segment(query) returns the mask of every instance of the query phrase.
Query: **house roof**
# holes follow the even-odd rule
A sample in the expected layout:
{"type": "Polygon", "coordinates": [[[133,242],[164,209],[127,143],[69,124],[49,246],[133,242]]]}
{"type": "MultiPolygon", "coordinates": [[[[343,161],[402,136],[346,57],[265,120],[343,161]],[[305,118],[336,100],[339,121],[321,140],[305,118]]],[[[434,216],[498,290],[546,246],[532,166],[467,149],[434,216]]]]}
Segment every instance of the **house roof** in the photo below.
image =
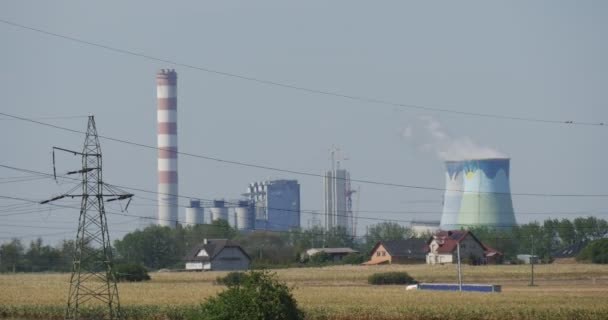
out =
{"type": "Polygon", "coordinates": [[[204,243],[195,246],[185,258],[186,261],[202,261],[204,262],[212,260],[216,256],[225,248],[236,248],[240,250],[250,261],[251,259],[243,249],[236,242],[226,239],[208,239],[206,244],[204,243]],[[199,255],[203,249],[206,253],[206,256],[199,256],[199,255]]]}
{"type": "Polygon", "coordinates": [[[480,245],[484,250],[486,256],[502,255],[502,253],[484,244],[471,232],[467,230],[463,231],[461,230],[443,231],[443,230],[436,233],[426,241],[426,252],[429,252],[430,250],[429,246],[432,241],[436,239],[440,245],[437,251],[440,254],[452,254],[457,248],[458,244],[464,240],[469,234],[473,240],[480,244],[480,245]]]}
{"type": "Polygon", "coordinates": [[[569,258],[576,257],[581,250],[583,249],[587,246],[588,242],[580,242],[573,244],[555,251],[550,254],[554,258],[569,258]]]}
{"type": "Polygon", "coordinates": [[[371,251],[371,256],[377,250],[380,245],[384,247],[391,257],[396,257],[417,258],[424,259],[426,254],[425,250],[426,244],[424,239],[411,238],[411,239],[392,240],[382,241],[378,242],[371,251]]]}
{"type": "Polygon", "coordinates": [[[354,250],[351,248],[311,248],[306,251],[306,252],[309,256],[317,254],[317,253],[324,252],[328,254],[343,254],[358,253],[359,251],[354,250]]]}

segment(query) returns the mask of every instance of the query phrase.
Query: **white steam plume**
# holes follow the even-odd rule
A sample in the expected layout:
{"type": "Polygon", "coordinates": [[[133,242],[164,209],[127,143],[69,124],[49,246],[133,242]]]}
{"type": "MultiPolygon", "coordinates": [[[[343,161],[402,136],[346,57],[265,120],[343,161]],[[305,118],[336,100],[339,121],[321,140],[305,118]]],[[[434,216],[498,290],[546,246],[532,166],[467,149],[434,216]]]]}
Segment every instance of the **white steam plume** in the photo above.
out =
{"type": "Polygon", "coordinates": [[[506,155],[494,149],[481,146],[468,137],[453,137],[447,134],[441,125],[441,123],[434,119],[429,117],[420,117],[414,125],[409,125],[402,129],[402,137],[409,141],[414,143],[419,149],[425,152],[434,152],[441,160],[460,160],[473,159],[496,158],[504,158],[506,155]]]}

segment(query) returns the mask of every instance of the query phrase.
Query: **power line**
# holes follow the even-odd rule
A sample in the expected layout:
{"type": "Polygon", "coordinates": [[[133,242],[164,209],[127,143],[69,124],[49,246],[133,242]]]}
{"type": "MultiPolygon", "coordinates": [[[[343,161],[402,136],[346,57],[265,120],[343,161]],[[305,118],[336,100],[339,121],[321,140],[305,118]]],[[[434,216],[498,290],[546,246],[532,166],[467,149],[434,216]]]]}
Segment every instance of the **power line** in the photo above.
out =
{"type": "Polygon", "coordinates": [[[169,64],[195,70],[217,75],[256,83],[286,89],[318,95],[335,97],[360,102],[382,105],[407,109],[446,113],[464,116],[468,116],[485,118],[555,124],[577,125],[588,126],[604,126],[604,122],[595,122],[564,120],[556,120],[485,113],[479,113],[420,105],[393,102],[386,100],[362,96],[341,93],[324,89],[318,89],[301,86],[234,73],[175,61],[150,55],[98,43],[91,41],[44,30],[1,19],[0,20],[4,24],[23,29],[85,45],[102,49],[113,52],[145,59],[169,64]]]}
{"type": "MultiPolygon", "coordinates": [[[[548,215],[597,214],[608,214],[608,212],[601,213],[600,211],[605,211],[608,209],[594,209],[590,210],[584,210],[565,212],[556,212],[552,211],[542,212],[516,212],[516,215],[548,215]]],[[[413,211],[401,210],[403,211],[396,210],[392,211],[384,210],[359,210],[360,213],[369,213],[392,214],[404,215],[411,214],[442,214],[442,211],[423,211],[419,210],[413,211]]],[[[278,210],[285,212],[298,212],[319,215],[325,214],[319,209],[302,209],[298,210],[286,208],[262,207],[264,208],[278,210]]],[[[14,167],[0,164],[0,167],[23,172],[32,173],[40,175],[45,175],[51,178],[52,174],[33,170],[14,167]]],[[[118,188],[153,194],[160,195],[169,195],[164,193],[126,186],[109,184],[118,188]]],[[[195,196],[174,195],[181,198],[194,199],[209,202],[213,202],[213,199],[207,199],[195,196]]],[[[135,198],[155,202],[158,200],[135,195],[135,198]]],[[[78,179],[65,176],[57,176],[60,178],[70,180],[79,181],[78,179]]],[[[225,200],[225,203],[236,205],[238,203],[225,200]]],[[[188,206],[182,205],[178,205],[178,207],[185,208],[189,208],[188,206]]],[[[151,204],[152,207],[159,207],[159,204],[151,204]]],[[[368,217],[362,216],[357,217],[365,220],[368,217]]],[[[390,221],[396,221],[391,219],[384,219],[390,221]]],[[[132,204],[130,205],[138,206],[138,204],[132,204]]]]}
{"type": "MultiPolygon", "coordinates": [[[[129,217],[137,218],[141,219],[146,220],[158,221],[159,220],[171,222],[175,222],[179,223],[184,221],[172,219],[159,219],[155,217],[146,216],[131,214],[122,212],[118,212],[106,211],[107,214],[129,217]]],[[[406,223],[410,223],[416,220],[391,219],[387,219],[368,217],[358,217],[361,219],[367,220],[371,220],[383,222],[406,223]]],[[[494,228],[503,229],[521,226],[525,226],[528,224],[521,224],[505,225],[497,227],[493,225],[478,225],[475,227],[489,227],[494,228]]],[[[288,233],[292,232],[297,233],[305,233],[305,231],[282,231],[274,230],[258,229],[254,229],[254,231],[262,231],[274,233],[288,233]]],[[[16,199],[24,201],[28,201],[34,203],[38,203],[38,201],[29,199],[7,196],[0,195],[0,198],[16,199]]],[[[78,209],[80,208],[50,203],[50,205],[67,208],[74,209],[78,209]]],[[[556,226],[555,229],[562,229],[562,227],[556,226]]],[[[588,227],[584,229],[592,229],[595,227],[588,227]]],[[[539,224],[539,228],[543,226],[539,224]]],[[[359,237],[364,237],[362,236],[356,236],[359,237]]]]}
{"type": "MultiPolygon", "coordinates": [[[[173,152],[177,154],[194,158],[201,159],[234,165],[285,173],[318,178],[326,178],[321,174],[274,167],[249,163],[241,161],[230,160],[209,156],[178,151],[173,152]]],[[[464,192],[464,190],[457,190],[434,187],[411,185],[362,179],[350,179],[351,182],[390,187],[434,191],[457,191],[464,192]]],[[[508,194],[512,196],[550,197],[608,197],[608,194],[560,194],[538,193],[517,193],[495,192],[478,192],[481,194],[508,194]]],[[[40,125],[78,134],[86,134],[86,132],[43,122],[2,112],[0,112],[1,115],[40,125]]],[[[111,137],[99,135],[99,138],[111,141],[135,146],[153,150],[159,150],[163,148],[111,137]]]]}

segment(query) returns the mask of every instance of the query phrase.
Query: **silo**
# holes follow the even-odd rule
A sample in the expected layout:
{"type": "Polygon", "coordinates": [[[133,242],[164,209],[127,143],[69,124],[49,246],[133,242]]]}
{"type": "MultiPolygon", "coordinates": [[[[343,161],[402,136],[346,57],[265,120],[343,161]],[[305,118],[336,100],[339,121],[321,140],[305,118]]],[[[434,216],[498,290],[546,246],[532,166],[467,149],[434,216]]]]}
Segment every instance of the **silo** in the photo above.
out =
{"type": "Polygon", "coordinates": [[[509,173],[510,159],[506,158],[494,158],[492,159],[480,159],[463,161],[463,192],[458,219],[458,226],[463,227],[484,226],[497,229],[510,229],[516,223],[510,190],[509,173]]]}
{"type": "Polygon", "coordinates": [[[236,223],[236,228],[239,230],[253,230],[253,222],[254,218],[253,213],[253,208],[250,202],[246,200],[242,201],[238,201],[238,205],[235,209],[236,223]]]}
{"type": "Polygon", "coordinates": [[[463,173],[463,161],[446,161],[445,164],[446,170],[445,174],[446,180],[442,214],[440,224],[440,228],[443,230],[450,230],[459,229],[458,220],[463,192],[463,180],[464,182],[463,173]]]}
{"type": "Polygon", "coordinates": [[[167,70],[163,69],[156,75],[157,83],[157,118],[158,176],[158,225],[173,227],[177,226],[178,212],[178,166],[177,153],[178,149],[177,128],[177,73],[173,70],[167,70]]]}
{"type": "Polygon", "coordinates": [[[200,200],[190,200],[190,205],[186,210],[186,214],[185,225],[188,226],[192,226],[205,223],[204,222],[204,210],[200,205],[200,200]]]}
{"type": "Polygon", "coordinates": [[[227,221],[228,221],[228,209],[225,205],[225,201],[223,200],[214,200],[213,203],[213,207],[209,208],[211,220],[211,222],[221,219],[227,221]]]}

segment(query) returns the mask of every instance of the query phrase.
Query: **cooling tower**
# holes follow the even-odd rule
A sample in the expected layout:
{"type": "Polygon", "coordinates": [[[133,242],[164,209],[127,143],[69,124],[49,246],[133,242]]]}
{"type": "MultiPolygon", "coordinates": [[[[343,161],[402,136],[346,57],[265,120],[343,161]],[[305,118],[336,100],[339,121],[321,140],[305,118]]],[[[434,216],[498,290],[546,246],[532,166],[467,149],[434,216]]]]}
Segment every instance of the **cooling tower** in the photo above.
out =
{"type": "Polygon", "coordinates": [[[200,201],[198,200],[190,200],[190,207],[186,208],[186,214],[185,225],[188,226],[192,226],[205,223],[204,222],[204,210],[200,205],[200,201]]]}
{"type": "Polygon", "coordinates": [[[459,229],[458,220],[461,205],[463,186],[463,161],[445,161],[446,171],[446,188],[443,201],[443,209],[440,224],[440,228],[444,230],[452,230],[459,229]]]}
{"type": "Polygon", "coordinates": [[[228,221],[228,209],[225,205],[225,201],[221,200],[214,200],[213,203],[213,207],[209,208],[211,218],[211,222],[215,221],[220,219],[228,221]]]}
{"type": "Polygon", "coordinates": [[[463,190],[458,219],[458,226],[462,227],[485,226],[490,228],[503,229],[509,229],[516,224],[515,218],[510,190],[509,171],[510,159],[506,158],[499,158],[495,159],[489,159],[467,160],[462,162],[463,190]]]}
{"type": "Polygon", "coordinates": [[[177,73],[173,70],[167,70],[163,69],[157,75],[157,135],[158,157],[158,225],[173,227],[177,226],[178,212],[178,197],[177,140],[177,73]]]}

